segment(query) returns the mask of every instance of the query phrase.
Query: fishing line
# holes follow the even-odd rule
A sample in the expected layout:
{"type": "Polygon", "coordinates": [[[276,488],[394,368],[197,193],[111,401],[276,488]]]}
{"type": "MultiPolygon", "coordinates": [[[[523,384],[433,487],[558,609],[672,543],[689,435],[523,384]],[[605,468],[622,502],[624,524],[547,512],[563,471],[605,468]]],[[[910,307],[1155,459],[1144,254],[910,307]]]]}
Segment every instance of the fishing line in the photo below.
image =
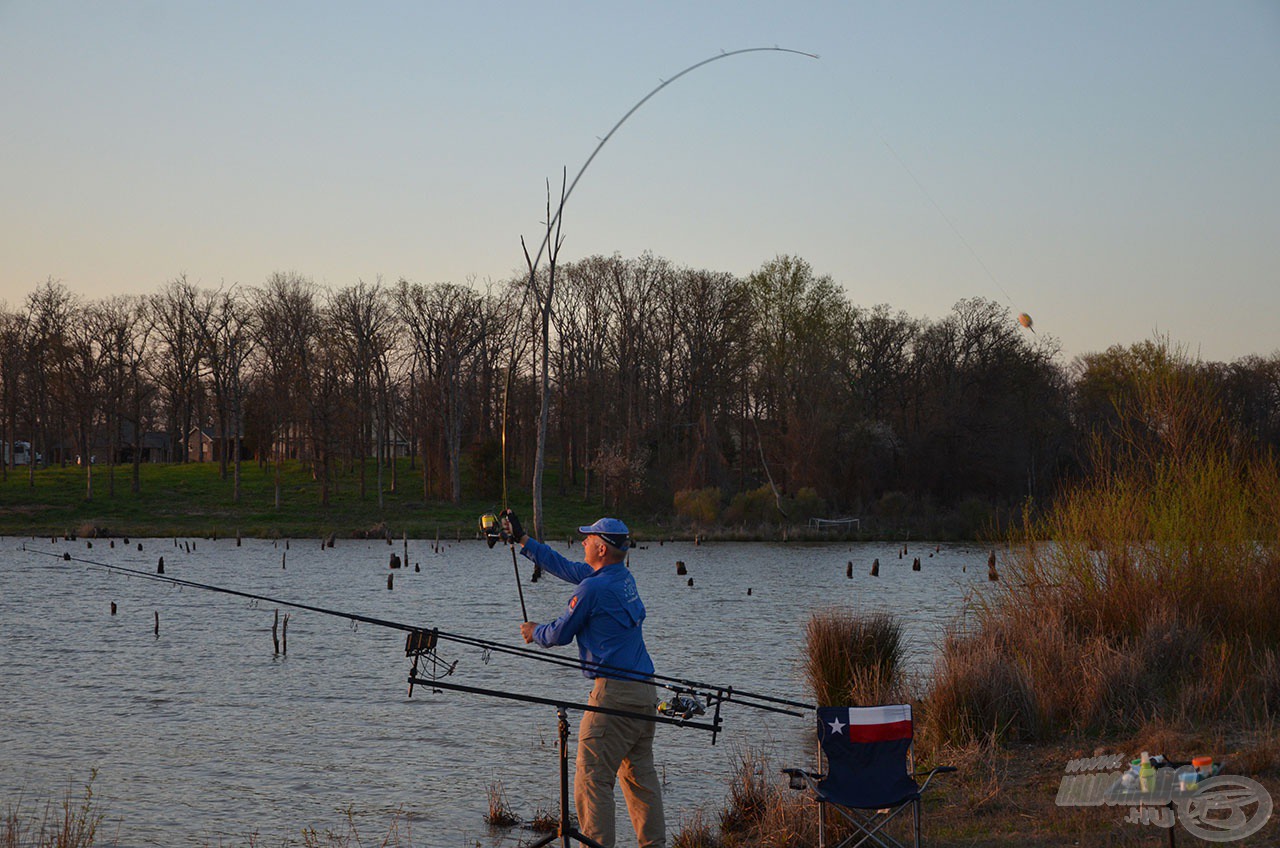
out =
{"type": "Polygon", "coordinates": [[[999,282],[986,263],[955,223],[944,211],[929,191],[906,162],[892,145],[877,130],[877,135],[882,144],[886,147],[903,169],[910,177],[920,191],[930,203],[938,214],[947,224],[955,236],[966,248],[982,269],[991,283],[997,287],[1004,295],[1010,306],[1014,306],[1012,299],[1008,292],[999,282]]]}
{"type": "Polygon", "coordinates": [[[793,715],[799,714],[783,707],[811,710],[813,706],[806,703],[735,689],[729,686],[702,683],[684,678],[655,674],[642,674],[621,667],[564,657],[531,648],[513,646],[485,639],[457,634],[372,616],[276,598],[255,593],[150,572],[61,553],[28,549],[23,547],[26,552],[105,569],[112,572],[182,587],[188,587],[306,611],[413,634],[431,633],[439,639],[487,651],[532,659],[553,665],[577,669],[587,668],[599,672],[611,672],[647,678],[666,689],[679,693],[702,690],[724,693],[723,700],[763,710],[793,715]]]}
{"type": "MultiPolygon", "coordinates": [[[[879,128],[876,121],[860,108],[851,95],[846,95],[851,106],[864,117],[867,125],[910,179],[957,239],[967,250],[992,285],[1001,292],[1011,309],[1017,309],[1008,291],[1001,283],[984,259],[955,222],[945,211],[917,174],[879,128]]],[[[1035,333],[1031,317],[1026,312],[1019,312],[1016,320],[1025,328],[1035,333]]],[[[828,75],[834,79],[834,73],[828,68],[828,75]]]]}

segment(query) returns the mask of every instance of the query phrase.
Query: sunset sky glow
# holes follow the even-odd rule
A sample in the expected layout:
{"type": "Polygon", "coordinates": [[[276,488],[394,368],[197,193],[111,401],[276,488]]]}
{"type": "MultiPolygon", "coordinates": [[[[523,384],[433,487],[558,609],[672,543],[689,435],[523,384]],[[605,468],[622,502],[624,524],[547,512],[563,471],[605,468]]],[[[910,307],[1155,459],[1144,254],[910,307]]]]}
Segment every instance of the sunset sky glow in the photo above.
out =
{"type": "Polygon", "coordinates": [[[1000,2],[638,3],[0,2],[0,174],[0,298],[13,308],[48,277],[87,297],[151,292],[181,274],[203,286],[260,284],[275,270],[297,271],[330,288],[366,281],[500,282],[524,267],[519,238],[539,239],[548,182],[577,171],[607,129],[660,80],[723,50],[774,45],[819,54],[817,61],[782,53],[752,53],[715,62],[674,83],[642,108],[600,153],[565,209],[563,258],[648,251],[682,265],[748,274],[778,254],[796,254],[841,285],[859,306],[883,303],[917,317],[942,318],[959,299],[980,295],[1026,313],[1071,356],[1166,334],[1206,359],[1223,360],[1280,350],[1280,7],[1277,2],[1000,2]]]}

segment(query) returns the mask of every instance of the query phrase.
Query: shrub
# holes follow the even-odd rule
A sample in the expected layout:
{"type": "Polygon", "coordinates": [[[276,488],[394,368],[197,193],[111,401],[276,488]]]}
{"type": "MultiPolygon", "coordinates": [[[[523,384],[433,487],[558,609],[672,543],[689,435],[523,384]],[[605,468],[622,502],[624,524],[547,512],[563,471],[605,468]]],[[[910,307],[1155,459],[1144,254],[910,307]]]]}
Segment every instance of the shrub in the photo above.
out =
{"type": "Polygon", "coordinates": [[[994,512],[990,503],[982,498],[970,497],[961,501],[956,509],[956,520],[955,534],[961,538],[974,539],[992,528],[994,520],[994,512]]]}
{"type": "Polygon", "coordinates": [[[1149,722],[1195,722],[1210,718],[1240,722],[1269,722],[1277,716],[1277,653],[1280,649],[1280,582],[1280,468],[1272,457],[1253,455],[1229,436],[1217,404],[1201,387],[1194,368],[1166,358],[1140,382],[1120,420],[1128,422],[1110,442],[1093,445],[1090,476],[1061,493],[1041,520],[1028,516],[1009,544],[1005,577],[980,613],[977,632],[945,642],[930,697],[930,730],[941,740],[961,742],[992,735],[1047,739],[1064,732],[1133,731],[1149,722]]]}
{"type": "Polygon", "coordinates": [[[825,502],[812,487],[804,487],[799,490],[794,497],[784,499],[789,521],[794,524],[806,524],[810,518],[824,516],[827,510],[825,502]]]}
{"type": "Polygon", "coordinates": [[[782,517],[772,488],[767,484],[757,489],[739,493],[733,497],[723,516],[724,522],[729,524],[758,525],[770,524],[779,521],[782,517]]]}
{"type": "Polygon", "coordinates": [[[886,520],[897,521],[905,517],[909,506],[909,497],[902,491],[890,491],[881,496],[876,507],[877,515],[886,520]]]}
{"type": "Polygon", "coordinates": [[[719,516],[721,496],[719,489],[712,487],[700,489],[687,489],[676,492],[674,496],[674,506],[678,517],[693,523],[704,525],[714,523],[719,516]]]}

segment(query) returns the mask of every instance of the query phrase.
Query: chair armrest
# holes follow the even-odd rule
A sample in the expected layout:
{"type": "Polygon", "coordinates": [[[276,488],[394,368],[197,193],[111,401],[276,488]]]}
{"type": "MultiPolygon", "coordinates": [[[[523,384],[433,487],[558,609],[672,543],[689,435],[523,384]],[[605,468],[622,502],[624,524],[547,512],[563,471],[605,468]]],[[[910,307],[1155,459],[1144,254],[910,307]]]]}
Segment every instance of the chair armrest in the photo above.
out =
{"type": "Polygon", "coordinates": [[[784,768],[780,771],[789,776],[789,788],[798,790],[804,789],[808,786],[813,786],[825,776],[823,773],[815,773],[799,768],[784,768]]]}
{"type": "Polygon", "coordinates": [[[926,770],[921,770],[916,772],[916,776],[923,775],[928,775],[924,782],[920,787],[919,792],[922,793],[926,790],[933,777],[938,774],[956,772],[958,768],[950,766],[939,766],[926,770]]]}

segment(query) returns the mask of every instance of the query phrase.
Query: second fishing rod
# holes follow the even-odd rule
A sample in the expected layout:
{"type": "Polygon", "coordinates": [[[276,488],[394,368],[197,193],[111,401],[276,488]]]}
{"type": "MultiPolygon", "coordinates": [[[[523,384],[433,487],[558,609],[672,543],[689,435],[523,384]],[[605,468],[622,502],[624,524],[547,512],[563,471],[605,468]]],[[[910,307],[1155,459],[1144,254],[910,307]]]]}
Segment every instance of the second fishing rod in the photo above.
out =
{"type": "MultiPolygon", "coordinates": [[[[437,639],[479,649],[491,653],[511,655],[563,667],[634,675],[634,671],[552,654],[539,650],[398,621],[235,589],[72,555],[68,552],[41,551],[24,547],[24,551],[69,563],[77,563],[117,574],[267,603],[409,633],[432,632],[437,639]]],[[[737,689],[728,685],[704,683],[686,678],[656,674],[647,675],[656,685],[678,694],[697,692],[723,693],[723,700],[766,711],[801,716],[800,710],[813,710],[812,704],[737,689]]]]}

